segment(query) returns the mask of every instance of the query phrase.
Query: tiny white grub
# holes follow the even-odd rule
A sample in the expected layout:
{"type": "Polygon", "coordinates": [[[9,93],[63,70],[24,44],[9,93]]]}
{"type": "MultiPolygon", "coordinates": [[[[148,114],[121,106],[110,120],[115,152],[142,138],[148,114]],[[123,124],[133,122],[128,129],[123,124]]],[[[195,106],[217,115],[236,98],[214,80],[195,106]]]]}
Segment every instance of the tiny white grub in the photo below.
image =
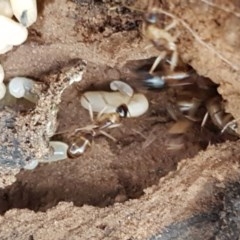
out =
{"type": "Polygon", "coordinates": [[[23,167],[26,170],[32,170],[36,168],[39,164],[40,163],[49,163],[64,160],[68,158],[67,153],[67,151],[69,147],[66,143],[59,141],[50,141],[49,144],[51,151],[48,157],[46,158],[38,159],[34,159],[30,161],[23,167]]]}
{"type": "Polygon", "coordinates": [[[28,30],[24,26],[17,22],[7,17],[0,15],[0,35],[1,37],[0,42],[0,46],[9,45],[19,45],[26,41],[28,34],[28,30]]]}
{"type": "Polygon", "coordinates": [[[2,83],[4,79],[4,75],[5,76],[3,68],[1,64],[0,65],[0,83],[2,83]]]}
{"type": "Polygon", "coordinates": [[[126,95],[130,97],[133,96],[134,92],[133,88],[129,85],[126,83],[122,81],[114,80],[116,81],[112,81],[110,84],[110,89],[114,91],[119,91],[121,93],[126,95]]]}
{"type": "Polygon", "coordinates": [[[32,25],[37,19],[37,4],[36,0],[20,0],[22,1],[16,0],[10,0],[13,12],[14,15],[17,19],[23,26],[28,27],[32,25]]]}
{"type": "Polygon", "coordinates": [[[0,54],[5,54],[7,52],[12,50],[13,46],[14,45],[9,45],[5,43],[2,42],[0,46],[0,54]]]}
{"type": "Polygon", "coordinates": [[[148,100],[147,99],[144,95],[139,93],[135,93],[132,97],[130,97],[119,92],[96,91],[90,91],[84,93],[81,98],[81,105],[86,109],[88,109],[90,104],[93,112],[100,112],[104,109],[105,109],[104,113],[112,113],[116,112],[117,107],[118,107],[123,104],[126,104],[128,108],[128,113],[127,117],[138,117],[142,115],[148,110],[149,106],[148,100]]]}
{"type": "Polygon", "coordinates": [[[12,8],[10,3],[9,0],[0,0],[0,15],[7,16],[5,17],[12,18],[13,14],[12,8]]]}
{"type": "Polygon", "coordinates": [[[32,90],[35,83],[34,82],[32,79],[23,77],[16,77],[12,79],[11,79],[9,83],[8,87],[10,94],[16,98],[24,98],[31,102],[36,103],[38,99],[38,97],[36,94],[32,93],[32,90]]]}
{"type": "Polygon", "coordinates": [[[23,168],[23,169],[28,170],[32,170],[36,168],[38,166],[39,162],[38,160],[30,160],[23,168]]]}
{"type": "Polygon", "coordinates": [[[47,159],[41,160],[38,161],[41,162],[51,162],[60,161],[68,158],[67,153],[68,148],[69,148],[68,144],[65,143],[60,141],[50,141],[49,144],[52,151],[47,159]]]}
{"type": "Polygon", "coordinates": [[[0,100],[3,99],[6,93],[6,87],[4,83],[2,81],[0,84],[0,100]]]}
{"type": "Polygon", "coordinates": [[[140,93],[135,93],[137,94],[134,94],[130,101],[127,105],[128,109],[128,117],[138,117],[146,113],[149,108],[149,103],[145,95],[140,93]]]}

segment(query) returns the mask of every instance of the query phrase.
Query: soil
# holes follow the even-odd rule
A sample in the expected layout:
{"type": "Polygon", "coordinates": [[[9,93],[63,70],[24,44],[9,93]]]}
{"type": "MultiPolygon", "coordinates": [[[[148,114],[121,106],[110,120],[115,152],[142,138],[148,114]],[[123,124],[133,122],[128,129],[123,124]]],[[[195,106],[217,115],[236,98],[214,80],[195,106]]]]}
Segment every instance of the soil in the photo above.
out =
{"type": "MultiPolygon", "coordinates": [[[[41,82],[49,71],[54,71],[73,58],[80,58],[87,61],[87,67],[81,82],[68,87],[64,92],[59,106],[58,119],[59,124],[55,140],[69,141],[69,136],[75,128],[85,126],[90,123],[89,114],[80,104],[80,98],[83,91],[108,89],[110,81],[122,79],[134,87],[135,91],[145,93],[150,103],[149,111],[140,118],[123,119],[121,127],[109,130],[110,134],[117,139],[116,143],[103,136],[96,137],[92,146],[81,157],[47,164],[42,164],[32,171],[22,170],[17,174],[19,166],[14,166],[9,170],[2,162],[0,198],[0,239],[209,239],[213,237],[221,239],[235,239],[239,234],[238,206],[239,192],[239,142],[236,137],[228,134],[220,135],[220,130],[209,121],[203,129],[200,122],[195,122],[179,140],[185,145],[179,150],[169,151],[166,147],[172,136],[167,132],[174,123],[166,108],[168,101],[174,101],[174,96],[178,95],[182,88],[165,88],[159,91],[151,91],[143,87],[141,73],[151,65],[159,52],[154,48],[144,48],[150,44],[142,35],[141,28],[144,17],[142,12],[131,10],[140,6],[146,12],[147,2],[139,1],[130,10],[117,1],[42,1],[38,20],[29,30],[28,42],[1,57],[7,80],[16,75],[30,76],[41,82]]],[[[208,45],[220,52],[220,55],[197,41],[183,24],[178,25],[177,30],[180,34],[177,42],[179,53],[184,63],[188,64],[196,70],[200,76],[208,77],[217,84],[218,91],[225,101],[225,108],[238,120],[240,116],[238,106],[240,85],[238,81],[239,69],[238,64],[239,56],[238,31],[226,26],[237,25],[239,18],[235,14],[210,6],[202,1],[181,1],[174,0],[168,5],[164,0],[160,3],[165,9],[188,23],[208,45]]],[[[236,12],[239,7],[234,1],[221,1],[221,6],[236,12]]]]}

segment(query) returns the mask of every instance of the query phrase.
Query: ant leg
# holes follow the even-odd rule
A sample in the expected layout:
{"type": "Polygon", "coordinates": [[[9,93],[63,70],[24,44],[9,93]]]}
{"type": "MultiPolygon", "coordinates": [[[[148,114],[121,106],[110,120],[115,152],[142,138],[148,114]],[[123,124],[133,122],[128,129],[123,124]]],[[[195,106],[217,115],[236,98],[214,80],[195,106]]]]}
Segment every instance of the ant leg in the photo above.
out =
{"type": "Polygon", "coordinates": [[[163,51],[155,60],[149,72],[151,75],[153,73],[156,68],[162,60],[163,59],[166,57],[167,53],[166,51],[163,51]]]}
{"type": "Polygon", "coordinates": [[[98,131],[103,135],[112,140],[115,142],[118,140],[106,132],[102,130],[98,131]]]}
{"type": "Polygon", "coordinates": [[[99,120],[100,118],[104,113],[108,107],[106,106],[104,106],[104,107],[98,114],[96,119],[99,120]]]}
{"type": "Polygon", "coordinates": [[[175,67],[177,66],[178,58],[178,54],[176,50],[174,50],[171,57],[170,64],[170,70],[173,71],[174,71],[175,67]]]}
{"type": "Polygon", "coordinates": [[[117,124],[112,124],[109,126],[108,127],[109,129],[119,127],[123,124],[120,123],[115,123],[117,124]]]}
{"type": "Polygon", "coordinates": [[[206,114],[204,116],[201,124],[201,128],[203,128],[205,125],[209,117],[209,113],[207,111],[206,114]]]}
{"type": "Polygon", "coordinates": [[[89,101],[88,104],[88,110],[91,122],[94,122],[93,116],[93,112],[92,107],[89,101]]]}

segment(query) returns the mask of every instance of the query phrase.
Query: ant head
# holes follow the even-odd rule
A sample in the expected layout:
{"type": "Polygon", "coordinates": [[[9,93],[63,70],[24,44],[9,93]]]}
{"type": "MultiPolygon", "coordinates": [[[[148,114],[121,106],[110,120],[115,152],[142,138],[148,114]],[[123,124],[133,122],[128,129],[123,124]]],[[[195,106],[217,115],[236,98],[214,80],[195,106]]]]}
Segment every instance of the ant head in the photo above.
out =
{"type": "Polygon", "coordinates": [[[119,115],[120,117],[125,118],[126,118],[129,111],[127,105],[125,104],[121,104],[123,105],[118,106],[116,110],[116,111],[119,115]]]}

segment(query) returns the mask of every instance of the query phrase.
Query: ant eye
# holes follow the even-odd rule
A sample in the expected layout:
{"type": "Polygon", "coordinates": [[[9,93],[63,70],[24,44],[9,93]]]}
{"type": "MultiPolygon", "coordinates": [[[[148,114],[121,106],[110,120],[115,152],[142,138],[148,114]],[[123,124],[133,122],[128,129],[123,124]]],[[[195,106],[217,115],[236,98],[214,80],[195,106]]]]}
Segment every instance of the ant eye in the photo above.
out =
{"type": "Polygon", "coordinates": [[[116,112],[120,115],[120,117],[126,118],[128,113],[128,107],[124,104],[122,106],[121,104],[118,108],[117,106],[116,112]]]}

